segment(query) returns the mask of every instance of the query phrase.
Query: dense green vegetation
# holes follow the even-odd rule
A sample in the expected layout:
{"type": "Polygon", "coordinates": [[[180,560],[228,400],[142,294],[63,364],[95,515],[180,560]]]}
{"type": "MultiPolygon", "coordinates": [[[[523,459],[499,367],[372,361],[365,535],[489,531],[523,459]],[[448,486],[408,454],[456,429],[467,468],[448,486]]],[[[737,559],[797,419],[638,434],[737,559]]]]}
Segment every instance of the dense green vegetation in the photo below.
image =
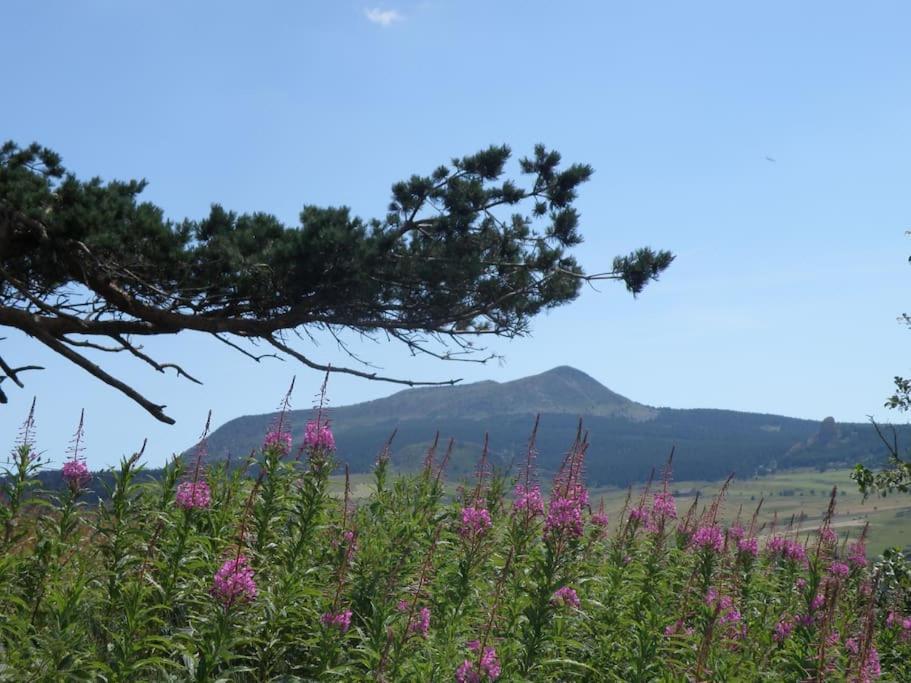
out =
{"type": "MultiPolygon", "coordinates": [[[[3,485],[0,567],[0,678],[19,680],[301,681],[306,680],[456,681],[851,680],[906,680],[911,673],[911,571],[901,556],[891,552],[874,568],[866,557],[864,527],[841,527],[835,515],[840,496],[817,487],[820,515],[811,525],[764,516],[759,506],[743,511],[727,485],[710,497],[677,490],[667,466],[662,480],[625,497],[616,513],[602,506],[582,480],[589,442],[578,433],[550,486],[536,483],[533,446],[511,481],[496,473],[483,454],[474,477],[450,495],[442,476],[448,463],[445,449],[431,450],[414,474],[393,478],[384,452],[356,499],[347,478],[336,496],[330,483],[336,441],[326,422],[310,421],[298,455],[281,416],[248,463],[257,467],[255,478],[206,460],[204,450],[169,467],[159,479],[142,483],[139,453],[115,469],[108,501],[97,509],[83,504],[94,486],[77,443],[62,472],[68,487],[50,502],[38,493],[34,473],[41,467],[29,422],[3,485]]],[[[793,500],[794,488],[777,496],[793,500]]]]}

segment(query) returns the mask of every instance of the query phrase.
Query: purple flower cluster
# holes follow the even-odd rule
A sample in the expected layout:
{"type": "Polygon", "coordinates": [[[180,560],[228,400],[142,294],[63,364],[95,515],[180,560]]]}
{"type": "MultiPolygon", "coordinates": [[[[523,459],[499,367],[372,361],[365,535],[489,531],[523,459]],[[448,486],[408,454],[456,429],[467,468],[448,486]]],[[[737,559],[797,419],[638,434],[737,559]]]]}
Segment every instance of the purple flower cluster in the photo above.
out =
{"type": "Polygon", "coordinates": [[[785,559],[801,563],[806,563],[806,548],[796,540],[788,539],[780,536],[776,536],[769,539],[765,548],[770,555],[777,555],[785,559]]]}
{"type": "MultiPolygon", "coordinates": [[[[479,683],[483,680],[493,681],[500,677],[501,669],[494,647],[485,647],[480,660],[480,672],[472,660],[466,658],[456,671],[455,678],[458,683],[479,683]]],[[[477,653],[480,649],[480,642],[472,641],[468,643],[469,650],[477,653]]]]}
{"type": "Polygon", "coordinates": [[[350,627],[352,612],[351,610],[344,610],[338,613],[328,612],[323,614],[320,618],[320,622],[327,627],[335,627],[342,633],[346,633],[350,627]]]}
{"type": "Polygon", "coordinates": [[[484,508],[477,508],[470,506],[465,506],[461,512],[461,523],[459,531],[460,536],[465,539],[474,539],[482,536],[492,527],[492,522],[489,511],[484,508]]]}
{"type": "Polygon", "coordinates": [[[794,623],[789,620],[780,620],[774,628],[773,635],[773,640],[778,643],[781,643],[789,637],[794,628],[794,623]]]}
{"type": "Polygon", "coordinates": [[[758,539],[754,537],[749,537],[747,538],[742,538],[737,541],[737,548],[739,553],[745,556],[750,556],[755,558],[758,554],[758,539]]]}
{"type": "Polygon", "coordinates": [[[551,600],[551,603],[557,606],[566,606],[578,609],[580,606],[580,601],[577,593],[573,588],[566,586],[556,590],[551,600]]]}
{"type": "Polygon", "coordinates": [[[417,618],[410,623],[408,628],[410,632],[426,637],[429,631],[430,625],[431,612],[429,608],[423,606],[417,614],[417,618]]]}
{"type": "Polygon", "coordinates": [[[276,449],[280,454],[284,455],[290,452],[292,445],[292,436],[290,432],[284,430],[279,427],[275,427],[268,432],[265,438],[263,446],[263,450],[276,449]]]}
{"type": "Polygon", "coordinates": [[[629,510],[628,518],[631,523],[643,524],[647,524],[649,520],[649,512],[647,508],[641,505],[639,505],[629,510]]]}
{"type": "Polygon", "coordinates": [[[74,458],[65,462],[62,467],[62,475],[70,487],[75,490],[80,488],[88,482],[91,477],[85,462],[76,458],[74,458]]]}
{"type": "Polygon", "coordinates": [[[898,626],[901,628],[900,638],[903,643],[911,639],[911,617],[902,617],[894,611],[889,611],[885,624],[889,629],[898,626]]]}
{"type": "Polygon", "coordinates": [[[208,509],[211,504],[211,489],[205,481],[200,480],[194,482],[190,481],[184,482],[178,485],[175,497],[176,505],[180,508],[185,510],[200,509],[208,509]]]}
{"type": "MultiPolygon", "coordinates": [[[[425,607],[420,609],[417,615],[409,623],[407,629],[409,633],[414,633],[426,637],[429,631],[430,625],[431,612],[429,608],[425,607]]],[[[411,611],[411,605],[408,600],[400,600],[397,606],[398,612],[407,613],[411,611]]]]}
{"type": "Polygon", "coordinates": [[[602,529],[606,529],[609,524],[609,517],[607,513],[601,511],[591,514],[591,524],[602,529]]]}
{"type": "Polygon", "coordinates": [[[842,579],[848,576],[850,572],[850,568],[846,563],[836,561],[831,563],[828,569],[829,574],[837,579],[842,579]]]}
{"type": "Polygon", "coordinates": [[[225,561],[215,574],[211,593],[226,606],[230,606],[236,602],[253,600],[257,594],[257,587],[255,582],[253,569],[249,566],[247,558],[241,554],[235,558],[225,561]]]}
{"type": "Polygon", "coordinates": [[[304,439],[304,446],[309,449],[315,450],[334,451],[336,447],[333,433],[327,423],[320,424],[316,421],[311,420],[306,424],[304,439]]]}
{"type": "Polygon", "coordinates": [[[717,608],[721,624],[735,624],[741,622],[741,614],[734,604],[733,598],[729,596],[720,596],[715,588],[709,588],[705,597],[705,601],[708,606],[717,608]]]}
{"type": "Polygon", "coordinates": [[[859,540],[848,545],[847,559],[850,564],[856,567],[863,567],[867,565],[866,551],[866,547],[863,540],[859,540]]]}
{"type": "Polygon", "coordinates": [[[555,496],[551,498],[544,526],[544,533],[546,537],[557,538],[564,535],[574,539],[582,536],[584,531],[582,516],[582,504],[579,499],[571,496],[555,496]]]}
{"type": "Polygon", "coordinates": [[[513,511],[523,511],[530,516],[537,516],[544,514],[544,503],[540,487],[541,486],[535,485],[526,486],[520,483],[515,486],[514,492],[513,511]]]}
{"type": "Polygon", "coordinates": [[[837,541],[837,534],[830,526],[826,526],[818,530],[818,534],[822,542],[829,545],[834,545],[837,541]]]}
{"type": "Polygon", "coordinates": [[[657,518],[677,519],[677,512],[675,500],[672,494],[666,490],[655,494],[652,507],[652,515],[657,518]]]}
{"type": "Polygon", "coordinates": [[[692,546],[699,550],[709,550],[717,553],[722,551],[724,546],[724,536],[720,527],[716,524],[699,527],[692,537],[691,542],[692,546]]]}
{"type": "MultiPolygon", "coordinates": [[[[881,676],[881,667],[878,652],[875,647],[871,645],[865,660],[859,667],[857,678],[851,680],[860,683],[869,683],[873,680],[881,676]]],[[[852,655],[856,655],[860,653],[860,645],[857,638],[852,637],[846,640],[845,645],[845,649],[852,655]]]]}

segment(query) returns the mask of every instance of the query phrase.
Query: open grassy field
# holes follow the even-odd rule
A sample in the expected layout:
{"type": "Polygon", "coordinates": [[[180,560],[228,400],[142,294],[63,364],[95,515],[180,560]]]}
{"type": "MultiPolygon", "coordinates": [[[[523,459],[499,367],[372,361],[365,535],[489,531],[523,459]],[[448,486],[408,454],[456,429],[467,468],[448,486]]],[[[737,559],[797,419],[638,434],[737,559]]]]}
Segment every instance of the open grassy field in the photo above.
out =
{"type": "MultiPolygon", "coordinates": [[[[778,529],[793,522],[800,529],[815,530],[825,513],[833,486],[837,488],[835,516],[832,526],[843,536],[858,537],[865,523],[869,522],[868,551],[872,556],[880,554],[886,547],[911,545],[911,497],[899,494],[885,498],[871,497],[865,501],[850,477],[851,469],[840,469],[823,472],[795,470],[757,478],[731,481],[720,515],[728,523],[739,515],[747,522],[762,499],[762,505],[758,519],[768,527],[776,520],[778,529]]],[[[671,490],[675,493],[681,514],[688,508],[696,492],[700,493],[700,509],[716,495],[724,482],[683,481],[671,483],[671,490]]],[[[622,508],[628,491],[615,489],[599,489],[592,491],[593,505],[603,497],[606,510],[614,517],[622,508]]],[[[633,489],[634,497],[642,491],[633,489]]]]}
{"type": "MultiPolygon", "coordinates": [[[[801,529],[814,530],[825,512],[833,486],[838,488],[834,527],[843,536],[858,537],[865,523],[869,522],[868,551],[873,558],[889,546],[911,546],[911,496],[897,494],[886,498],[870,497],[865,502],[850,477],[850,469],[838,469],[824,472],[797,470],[744,480],[734,479],[730,485],[720,513],[725,522],[732,522],[739,514],[746,522],[762,499],[759,521],[769,527],[775,519],[779,529],[793,522],[801,529]]],[[[680,512],[684,515],[698,490],[700,509],[716,495],[724,482],[680,481],[671,483],[671,489],[675,494],[680,512]]],[[[592,506],[598,506],[602,498],[612,521],[616,519],[622,509],[627,496],[627,489],[601,488],[591,490],[592,506]]],[[[365,499],[372,491],[372,474],[355,474],[350,479],[353,499],[365,499]]],[[[343,477],[332,477],[332,490],[340,495],[343,490],[343,477]]],[[[633,488],[634,501],[641,493],[642,487],[633,488]]],[[[448,486],[454,494],[456,484],[452,483],[448,486]]]]}

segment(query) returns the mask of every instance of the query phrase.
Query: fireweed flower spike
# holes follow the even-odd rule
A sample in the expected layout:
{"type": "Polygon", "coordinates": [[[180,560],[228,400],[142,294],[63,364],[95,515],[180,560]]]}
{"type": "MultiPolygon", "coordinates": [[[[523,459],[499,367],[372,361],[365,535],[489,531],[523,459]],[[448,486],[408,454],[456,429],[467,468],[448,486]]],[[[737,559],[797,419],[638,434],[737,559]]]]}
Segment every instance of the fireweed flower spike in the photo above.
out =
{"type": "Polygon", "coordinates": [[[264,441],[263,448],[268,449],[274,448],[284,455],[290,451],[292,446],[292,436],[290,432],[282,430],[279,426],[270,430],[267,434],[264,441]]]}
{"type": "Polygon", "coordinates": [[[409,632],[415,633],[423,637],[427,636],[429,631],[431,614],[430,609],[424,606],[418,613],[417,618],[409,624],[409,632]]]}
{"type": "Polygon", "coordinates": [[[305,427],[304,444],[305,448],[314,450],[335,451],[335,443],[334,436],[327,422],[321,424],[314,420],[310,420],[305,427]]]}
{"type": "Polygon", "coordinates": [[[248,565],[248,559],[242,553],[235,558],[225,561],[215,574],[211,591],[214,596],[227,608],[239,602],[252,601],[257,596],[257,587],[255,582],[253,569],[248,565]]]}
{"type": "Polygon", "coordinates": [[[529,485],[526,489],[526,486],[520,483],[515,486],[514,492],[513,511],[525,511],[529,516],[537,516],[544,514],[544,504],[540,486],[536,485],[529,485]]]}
{"type": "Polygon", "coordinates": [[[72,490],[77,491],[83,487],[91,478],[85,461],[74,458],[65,462],[62,468],[62,476],[72,490]]]}
{"type": "Polygon", "coordinates": [[[184,482],[178,485],[175,497],[175,502],[178,507],[185,510],[201,509],[208,509],[211,504],[211,491],[207,483],[202,480],[193,482],[193,481],[184,482]]]}
{"type": "Polygon", "coordinates": [[[724,544],[724,536],[722,530],[717,524],[706,526],[702,526],[694,533],[691,541],[694,548],[702,550],[711,550],[718,554],[723,550],[724,544]]]}
{"type": "Polygon", "coordinates": [[[657,518],[663,517],[667,519],[677,519],[677,513],[676,504],[673,495],[666,491],[655,493],[652,508],[652,515],[657,518]]]}
{"type": "Polygon", "coordinates": [[[829,574],[837,579],[842,579],[848,576],[850,572],[850,568],[846,563],[836,561],[831,564],[828,570],[829,574]]]}
{"type": "MultiPolygon", "coordinates": [[[[455,679],[457,683],[480,683],[484,681],[493,681],[499,678],[501,669],[495,649],[491,647],[485,647],[479,663],[470,659],[465,659],[455,672],[455,679]]],[[[480,650],[480,642],[476,640],[466,644],[469,650],[476,652],[480,650]]]]}
{"type": "Polygon", "coordinates": [[[738,552],[744,556],[757,557],[758,553],[758,540],[754,536],[749,538],[742,538],[737,541],[738,552]]]}
{"type": "MultiPolygon", "coordinates": [[[[70,457],[62,466],[62,475],[71,491],[75,494],[88,483],[91,477],[82,453],[84,449],[84,409],[80,414],[79,422],[68,449],[70,457]]],[[[31,412],[29,420],[34,420],[31,412]]]]}
{"type": "Polygon", "coordinates": [[[461,512],[461,524],[459,530],[459,534],[463,539],[470,540],[483,536],[492,525],[492,521],[489,513],[487,509],[468,506],[463,508],[461,512]]]}
{"type": "Polygon", "coordinates": [[[867,564],[866,551],[866,547],[863,540],[859,540],[848,545],[848,552],[847,557],[848,563],[856,567],[865,567],[867,564]]]}
{"type": "Polygon", "coordinates": [[[551,603],[557,606],[565,606],[578,609],[580,606],[580,601],[576,592],[573,588],[564,586],[556,591],[551,599],[551,603]]]}
{"type": "Polygon", "coordinates": [[[323,614],[320,618],[321,623],[328,628],[336,628],[342,633],[346,633],[350,627],[352,612],[351,610],[344,610],[338,613],[328,612],[323,614]]]}

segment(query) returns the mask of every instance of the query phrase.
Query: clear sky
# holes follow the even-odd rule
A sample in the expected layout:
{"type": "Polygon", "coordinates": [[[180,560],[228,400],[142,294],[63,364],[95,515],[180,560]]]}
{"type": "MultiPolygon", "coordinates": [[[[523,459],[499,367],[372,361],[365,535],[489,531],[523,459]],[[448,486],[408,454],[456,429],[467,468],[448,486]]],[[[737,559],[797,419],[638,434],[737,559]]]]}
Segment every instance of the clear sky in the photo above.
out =
{"type": "MultiPolygon", "coordinates": [[[[423,379],[509,380],[565,364],[574,365],[623,395],[654,406],[726,408],[846,421],[896,417],[881,408],[894,374],[908,373],[910,333],[895,322],[907,306],[911,218],[911,5],[906,2],[669,2],[397,1],[380,5],[349,0],[246,2],[91,0],[8,0],[0,5],[1,138],[52,146],[81,177],[148,178],[146,196],[173,218],[202,217],[214,201],[238,211],[266,210],[293,224],[302,204],[347,205],[362,217],[383,216],[392,182],[494,143],[508,143],[521,156],[539,141],[597,169],[579,198],[585,242],[577,254],[591,272],[608,268],[613,256],[645,244],[675,251],[678,262],[636,301],[612,282],[535,321],[532,337],[494,346],[507,357],[502,365],[473,366],[412,359],[404,349],[385,343],[355,342],[356,350],[394,374],[423,379]]],[[[4,332],[3,354],[12,364],[43,363],[48,371],[28,374],[26,391],[10,388],[11,403],[0,408],[0,435],[10,447],[33,394],[38,396],[38,440],[50,460],[60,463],[80,410],[85,407],[89,465],[107,466],[149,437],[149,464],[157,465],[195,440],[211,407],[216,425],[239,415],[271,411],[296,373],[295,407],[308,407],[322,377],[290,361],[254,363],[214,342],[187,334],[147,344],[154,356],[183,363],[206,383],[202,388],[117,357],[106,366],[167,406],[178,425],[161,425],[122,396],[16,334],[4,332]]],[[[331,404],[341,405],[388,395],[396,386],[338,377],[330,381],[331,404]]],[[[303,349],[320,362],[345,360],[331,343],[303,349]]]]}

